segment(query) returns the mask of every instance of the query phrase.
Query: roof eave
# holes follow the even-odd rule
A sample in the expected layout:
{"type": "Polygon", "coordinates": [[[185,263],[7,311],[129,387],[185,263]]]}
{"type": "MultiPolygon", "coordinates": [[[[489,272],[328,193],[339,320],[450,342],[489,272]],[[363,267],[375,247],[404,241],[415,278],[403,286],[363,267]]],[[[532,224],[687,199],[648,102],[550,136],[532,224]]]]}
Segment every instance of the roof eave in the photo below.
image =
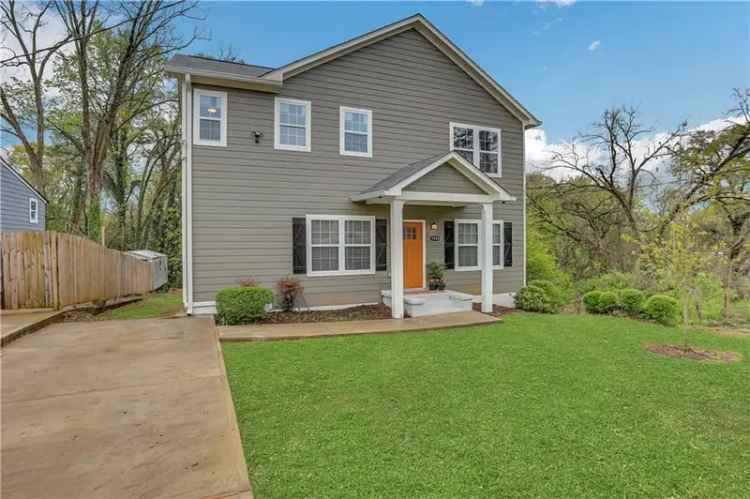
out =
{"type": "Polygon", "coordinates": [[[217,71],[213,71],[204,69],[197,69],[184,66],[172,65],[168,64],[165,69],[168,75],[178,78],[181,78],[188,74],[191,76],[192,83],[232,87],[259,90],[275,93],[279,92],[283,83],[280,81],[271,80],[260,77],[256,78],[217,71]]]}

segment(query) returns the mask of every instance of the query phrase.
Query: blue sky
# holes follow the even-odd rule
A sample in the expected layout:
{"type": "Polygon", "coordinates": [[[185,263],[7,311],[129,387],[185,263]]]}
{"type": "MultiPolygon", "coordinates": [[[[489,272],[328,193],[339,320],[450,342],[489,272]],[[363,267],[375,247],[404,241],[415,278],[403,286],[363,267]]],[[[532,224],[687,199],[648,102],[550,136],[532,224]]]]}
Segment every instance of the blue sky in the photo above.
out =
{"type": "MultiPolygon", "coordinates": [[[[494,2],[474,2],[287,3],[201,2],[200,9],[206,19],[195,25],[212,39],[196,41],[186,52],[216,53],[227,46],[249,63],[277,66],[420,11],[544,122],[548,142],[563,140],[591,123],[608,106],[627,104],[641,108],[644,122],[664,131],[685,118],[694,126],[721,117],[731,104],[731,88],[750,86],[750,3],[644,2],[593,2],[562,0],[563,6],[550,2],[494,2]]],[[[188,34],[194,26],[185,25],[180,28],[188,34]]]]}

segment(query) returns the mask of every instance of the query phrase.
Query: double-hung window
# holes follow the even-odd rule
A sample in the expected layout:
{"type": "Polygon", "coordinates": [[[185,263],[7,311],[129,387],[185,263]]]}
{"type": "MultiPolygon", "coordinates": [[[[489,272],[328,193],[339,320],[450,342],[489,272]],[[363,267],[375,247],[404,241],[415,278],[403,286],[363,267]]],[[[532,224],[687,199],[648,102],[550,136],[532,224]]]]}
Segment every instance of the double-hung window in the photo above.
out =
{"type": "Polygon", "coordinates": [[[309,152],[311,149],[311,103],[308,101],[276,97],[275,100],[275,126],[274,145],[276,149],[285,150],[309,152]]]}
{"type": "Polygon", "coordinates": [[[450,148],[458,153],[482,171],[491,176],[501,176],[502,167],[501,138],[501,129],[454,123],[450,123],[450,148]]]}
{"type": "Polygon", "coordinates": [[[227,94],[224,92],[211,91],[199,89],[194,89],[194,124],[193,131],[195,145],[226,146],[226,132],[227,94]]]}
{"type": "Polygon", "coordinates": [[[480,270],[480,221],[476,220],[456,220],[456,236],[455,240],[457,257],[455,268],[458,271],[475,270],[480,270]]]}
{"type": "Polygon", "coordinates": [[[503,221],[494,221],[492,235],[493,267],[496,269],[503,269],[503,221]]]}
{"type": "Polygon", "coordinates": [[[29,198],[29,223],[38,223],[38,200],[35,198],[29,198]]]}
{"type": "Polygon", "coordinates": [[[374,261],[375,223],[374,217],[362,216],[344,216],[311,215],[307,217],[307,263],[308,275],[330,275],[363,274],[374,273],[375,269],[374,261]]]}
{"type": "Polygon", "coordinates": [[[344,155],[366,157],[372,157],[372,111],[365,109],[358,109],[340,106],[340,154],[344,155]]]}

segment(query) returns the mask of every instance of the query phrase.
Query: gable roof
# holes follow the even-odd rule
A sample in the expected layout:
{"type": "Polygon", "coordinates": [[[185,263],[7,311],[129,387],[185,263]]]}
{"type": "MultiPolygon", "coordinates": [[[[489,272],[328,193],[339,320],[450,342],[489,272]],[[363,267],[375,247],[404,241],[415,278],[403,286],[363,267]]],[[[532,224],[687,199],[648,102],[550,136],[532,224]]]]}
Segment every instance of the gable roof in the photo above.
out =
{"type": "Polygon", "coordinates": [[[454,150],[409,164],[381,180],[369,188],[351,197],[353,201],[361,201],[378,197],[389,196],[398,196],[402,194],[403,189],[443,165],[447,164],[453,167],[485,193],[496,197],[498,201],[514,201],[515,198],[483,172],[470,163],[454,150]]]}
{"type": "MultiPolygon", "coordinates": [[[[247,86],[257,86],[262,82],[268,83],[270,91],[274,91],[273,85],[282,86],[285,78],[291,77],[360,49],[411,29],[415,30],[423,36],[494,98],[522,122],[525,128],[535,127],[541,125],[540,121],[457,46],[425,18],[420,14],[416,14],[289,63],[278,68],[268,70],[257,75],[254,68],[263,67],[223,62],[221,66],[214,66],[210,68],[200,68],[201,76],[220,78],[224,77],[232,81],[244,81],[247,86]],[[204,74],[207,70],[211,74],[204,74]]],[[[178,74],[192,74],[188,65],[178,63],[177,57],[185,58],[190,56],[175,56],[167,65],[167,72],[178,74]]]]}
{"type": "Polygon", "coordinates": [[[0,165],[6,169],[18,178],[26,187],[32,191],[46,204],[48,204],[47,198],[41,193],[22,175],[12,167],[4,162],[6,161],[0,161],[0,165]]]}

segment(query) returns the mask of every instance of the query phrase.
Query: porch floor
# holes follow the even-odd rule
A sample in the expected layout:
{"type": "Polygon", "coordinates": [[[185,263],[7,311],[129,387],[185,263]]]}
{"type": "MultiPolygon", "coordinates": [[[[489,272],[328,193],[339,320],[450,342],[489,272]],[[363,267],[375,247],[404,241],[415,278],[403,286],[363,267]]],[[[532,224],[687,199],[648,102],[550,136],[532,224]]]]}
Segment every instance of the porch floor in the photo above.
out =
{"type": "Polygon", "coordinates": [[[433,330],[497,323],[500,319],[475,311],[460,312],[404,319],[381,319],[375,320],[285,324],[229,326],[218,326],[220,341],[261,341],[290,340],[321,337],[341,336],[365,334],[381,334],[433,330]]]}

